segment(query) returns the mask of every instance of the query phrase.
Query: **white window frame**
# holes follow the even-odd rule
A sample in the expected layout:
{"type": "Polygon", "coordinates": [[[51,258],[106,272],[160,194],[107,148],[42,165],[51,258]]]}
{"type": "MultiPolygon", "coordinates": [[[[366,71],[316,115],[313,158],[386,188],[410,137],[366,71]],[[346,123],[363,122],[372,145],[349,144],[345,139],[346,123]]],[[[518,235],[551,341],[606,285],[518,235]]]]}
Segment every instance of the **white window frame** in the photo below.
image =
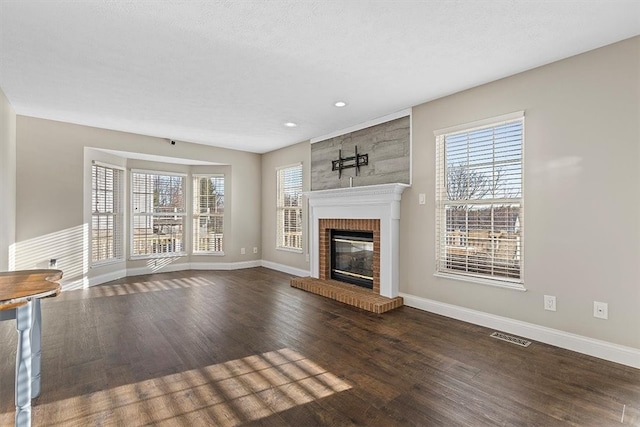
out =
{"type": "MultiPolygon", "coordinates": [[[[186,182],[187,174],[171,172],[133,169],[132,168],[130,180],[131,212],[130,237],[130,259],[134,260],[139,259],[161,258],[187,256],[186,247],[188,237],[186,205],[188,197],[186,189],[186,182]],[[156,212],[151,201],[152,212],[135,212],[136,207],[135,196],[135,174],[168,177],[172,178],[181,177],[182,205],[178,209],[173,212],[156,212]],[[173,221],[181,220],[182,226],[182,238],[179,250],[166,251],[137,254],[134,253],[134,247],[136,243],[135,236],[136,230],[135,228],[136,218],[148,217],[152,219],[171,219],[173,216],[173,221]]],[[[159,247],[164,247],[159,241],[159,247]]]]}
{"type": "Polygon", "coordinates": [[[276,168],[276,249],[281,250],[299,253],[303,253],[303,229],[302,202],[303,180],[304,180],[302,163],[296,163],[296,164],[284,166],[276,168]],[[300,177],[299,187],[294,189],[300,193],[300,201],[298,206],[286,206],[285,199],[285,188],[283,188],[283,174],[295,169],[299,169],[300,177]],[[300,227],[299,232],[289,233],[285,232],[285,217],[288,211],[290,216],[292,213],[299,218],[300,227]],[[292,245],[292,241],[297,244],[292,245]]]}
{"type": "MultiPolygon", "coordinates": [[[[524,153],[525,133],[524,110],[512,113],[435,131],[436,141],[436,243],[435,254],[436,276],[525,291],[524,282],[524,153]],[[517,197],[503,194],[499,198],[493,191],[493,198],[487,196],[452,199],[448,197],[446,138],[493,128],[517,122],[521,122],[520,162],[508,161],[508,167],[519,166],[520,176],[515,178],[520,180],[520,192],[517,197]],[[489,249],[483,249],[481,262],[469,255],[472,249],[470,227],[459,234],[467,241],[453,243],[453,250],[449,240],[457,238],[447,229],[447,207],[460,206],[471,207],[475,205],[491,205],[491,223],[487,238],[481,244],[489,245],[489,249]],[[516,225],[506,232],[495,228],[494,217],[495,206],[511,207],[515,205],[520,206],[516,225]],[[509,248],[506,255],[496,250],[492,239],[497,239],[498,245],[509,248]],[[505,271],[513,272],[517,264],[519,277],[507,277],[505,271]],[[498,265],[505,266],[502,257],[507,260],[507,267],[494,267],[498,265]],[[457,266],[453,267],[449,263],[454,258],[457,266]],[[459,249],[459,253],[452,255],[455,249],[459,249]],[[462,271],[460,267],[465,267],[468,271],[462,271]],[[488,266],[482,263],[488,260],[488,266]],[[474,269],[486,272],[473,271],[474,269]],[[487,273],[488,268],[492,273],[487,273]],[[460,248],[454,247],[459,244],[460,248]],[[463,249],[467,250],[466,255],[463,249]]],[[[488,165],[496,176],[496,166],[501,164],[494,160],[497,152],[494,147],[490,152],[493,159],[488,165]]],[[[471,143],[467,144],[467,160],[469,155],[471,143]]],[[[467,213],[466,220],[469,226],[469,218],[467,213]]]]}
{"type": "Polygon", "coordinates": [[[192,174],[193,190],[193,198],[192,203],[193,209],[192,218],[193,216],[192,227],[192,253],[195,255],[224,255],[224,233],[225,226],[224,213],[225,211],[224,200],[226,181],[224,174],[192,174]],[[207,207],[207,213],[201,212],[200,199],[200,180],[205,179],[222,179],[222,211],[220,212],[217,203],[212,213],[211,208],[207,207]],[[201,218],[216,218],[222,222],[222,232],[220,237],[215,237],[221,241],[212,245],[220,249],[208,250],[199,250],[198,248],[200,239],[204,237],[199,235],[199,224],[201,218]]]}
{"type": "MultiPolygon", "coordinates": [[[[91,266],[95,267],[120,262],[124,260],[124,216],[123,212],[124,200],[124,168],[96,161],[92,161],[91,170],[91,237],[90,242],[91,266]],[[113,256],[105,258],[94,259],[95,240],[94,233],[102,228],[94,228],[96,218],[100,224],[101,219],[109,221],[109,218],[112,226],[112,236],[107,239],[106,246],[111,245],[113,256]],[[104,170],[104,173],[111,173],[113,177],[110,188],[107,188],[107,182],[104,189],[99,188],[95,178],[99,170],[104,170]],[[106,205],[107,192],[112,192],[112,204],[111,209],[100,208],[101,205],[106,205]],[[104,192],[103,197],[100,197],[100,192],[104,192]]],[[[97,240],[102,240],[99,236],[97,240]]]]}

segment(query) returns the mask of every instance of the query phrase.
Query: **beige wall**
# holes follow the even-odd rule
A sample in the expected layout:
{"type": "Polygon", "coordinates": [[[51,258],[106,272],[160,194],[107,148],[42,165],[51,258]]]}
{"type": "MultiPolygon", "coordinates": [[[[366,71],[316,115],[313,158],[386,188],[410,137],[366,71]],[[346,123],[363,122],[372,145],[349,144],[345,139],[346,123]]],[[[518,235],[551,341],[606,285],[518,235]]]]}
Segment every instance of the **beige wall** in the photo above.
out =
{"type": "Polygon", "coordinates": [[[1,88],[0,91],[0,271],[8,270],[10,267],[9,257],[10,249],[15,240],[16,184],[16,115],[13,109],[1,88]]]}
{"type": "MultiPolygon", "coordinates": [[[[261,244],[260,201],[261,155],[182,142],[173,146],[163,139],[27,117],[17,116],[17,194],[16,203],[17,215],[16,228],[17,268],[47,267],[49,258],[58,258],[58,266],[65,271],[64,283],[70,288],[87,282],[87,278],[112,273],[115,266],[95,269],[88,268],[86,245],[87,223],[87,187],[90,183],[90,162],[96,154],[95,149],[108,149],[184,159],[214,162],[229,165],[230,200],[226,204],[233,217],[225,227],[230,237],[225,243],[225,256],[191,256],[169,261],[167,268],[172,264],[197,263],[237,263],[247,261],[259,261],[260,257],[248,249],[261,244]],[[240,247],[247,247],[246,255],[240,255],[240,247]]],[[[151,166],[157,170],[185,170],[185,166],[129,160],[126,167],[151,166]]],[[[153,266],[141,261],[128,262],[126,268],[142,270],[153,266]]],[[[204,172],[207,166],[200,166],[193,171],[204,172]]],[[[214,173],[219,167],[211,166],[214,173]]]]}
{"type": "Polygon", "coordinates": [[[413,108],[413,186],[402,195],[400,292],[427,299],[455,305],[640,349],[640,37],[615,44],[413,108]],[[524,207],[525,211],[524,276],[526,293],[435,277],[434,213],[435,167],[435,130],[520,110],[525,110],[524,207]],[[609,320],[593,318],[593,300],[609,303],[609,320]],[[557,312],[544,311],[542,299],[544,294],[557,296],[557,312]],[[426,193],[427,205],[418,205],[418,193],[426,193]]]}
{"type": "Polygon", "coordinates": [[[303,253],[298,253],[277,249],[276,248],[276,168],[293,164],[302,163],[303,169],[303,191],[309,191],[310,185],[310,176],[311,148],[309,142],[304,142],[265,154],[262,157],[262,260],[269,262],[284,265],[309,272],[309,264],[307,260],[308,248],[308,241],[307,226],[308,220],[307,199],[303,197],[303,253]]]}

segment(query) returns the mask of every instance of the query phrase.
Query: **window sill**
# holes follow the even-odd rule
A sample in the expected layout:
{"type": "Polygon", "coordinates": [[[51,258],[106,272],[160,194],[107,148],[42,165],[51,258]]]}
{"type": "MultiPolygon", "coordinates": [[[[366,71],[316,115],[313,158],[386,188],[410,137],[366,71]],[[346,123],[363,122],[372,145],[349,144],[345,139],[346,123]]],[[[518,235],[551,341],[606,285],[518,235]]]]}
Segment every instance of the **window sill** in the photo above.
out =
{"type": "Polygon", "coordinates": [[[170,253],[156,254],[142,255],[132,256],[128,259],[131,261],[141,260],[154,259],[171,258],[184,257],[188,255],[186,252],[180,252],[178,253],[170,253]]]}
{"type": "Polygon", "coordinates": [[[218,252],[193,252],[192,255],[197,256],[225,256],[225,252],[224,251],[220,251],[218,252]]]}
{"type": "Polygon", "coordinates": [[[497,287],[505,289],[509,289],[523,292],[527,291],[523,282],[516,282],[479,277],[475,276],[442,272],[437,272],[433,275],[437,277],[454,280],[474,283],[482,285],[497,287]]]}
{"type": "Polygon", "coordinates": [[[303,249],[284,247],[279,247],[279,246],[275,249],[278,250],[288,252],[303,254],[303,249]]]}

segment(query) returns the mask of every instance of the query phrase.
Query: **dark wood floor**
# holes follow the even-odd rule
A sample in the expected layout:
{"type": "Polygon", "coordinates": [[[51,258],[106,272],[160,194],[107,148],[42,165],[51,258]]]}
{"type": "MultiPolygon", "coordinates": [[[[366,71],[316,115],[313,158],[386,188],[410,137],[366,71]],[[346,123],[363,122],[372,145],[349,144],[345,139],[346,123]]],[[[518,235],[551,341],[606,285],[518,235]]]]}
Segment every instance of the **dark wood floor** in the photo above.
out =
{"type": "MultiPolygon", "coordinates": [[[[539,343],[524,348],[489,337],[490,330],[406,307],[377,315],[290,287],[288,275],[262,268],[226,272],[195,271],[134,277],[79,291],[71,291],[43,302],[43,372],[42,395],[34,400],[33,426],[167,425],[366,426],[480,426],[507,425],[552,426],[561,425],[594,426],[640,425],[640,371],[539,343]]],[[[14,415],[13,390],[16,336],[14,321],[0,322],[0,425],[12,425],[14,415]]]]}

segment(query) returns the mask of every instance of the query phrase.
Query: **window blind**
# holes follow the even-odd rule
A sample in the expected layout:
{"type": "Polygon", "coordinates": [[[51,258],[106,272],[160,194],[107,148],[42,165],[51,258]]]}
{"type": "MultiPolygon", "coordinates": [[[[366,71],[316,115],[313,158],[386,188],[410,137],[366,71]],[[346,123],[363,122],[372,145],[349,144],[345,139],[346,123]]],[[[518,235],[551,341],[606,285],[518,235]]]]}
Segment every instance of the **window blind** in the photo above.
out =
{"type": "Polygon", "coordinates": [[[92,265],[110,262],[123,259],[123,228],[122,201],[122,185],[123,171],[118,168],[93,163],[92,168],[92,200],[91,243],[92,265]]]}
{"type": "Polygon", "coordinates": [[[184,254],[184,221],[185,211],[184,188],[184,176],[180,175],[164,174],[139,171],[132,171],[132,226],[131,253],[133,257],[166,254],[184,254]]]}
{"type": "Polygon", "coordinates": [[[281,168],[277,169],[277,247],[285,249],[302,250],[302,164],[293,166],[281,168]]]}
{"type": "Polygon", "coordinates": [[[443,273],[495,280],[506,283],[522,283],[524,219],[522,185],[522,169],[524,126],[524,117],[520,117],[444,134],[436,135],[437,154],[436,211],[436,267],[438,272],[443,273]]]}
{"type": "Polygon", "coordinates": [[[224,175],[206,175],[208,176],[196,175],[193,180],[193,253],[219,253],[223,251],[224,223],[224,175]]]}

